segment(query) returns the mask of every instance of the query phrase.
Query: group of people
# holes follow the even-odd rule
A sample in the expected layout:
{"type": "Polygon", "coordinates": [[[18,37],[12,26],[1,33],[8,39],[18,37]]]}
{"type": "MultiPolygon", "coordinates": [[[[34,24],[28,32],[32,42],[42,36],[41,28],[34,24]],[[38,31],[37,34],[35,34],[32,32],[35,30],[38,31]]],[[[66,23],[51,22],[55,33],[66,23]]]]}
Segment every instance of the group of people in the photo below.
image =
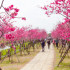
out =
{"type": "MultiPolygon", "coordinates": [[[[41,42],[42,48],[42,52],[44,52],[45,42],[47,41],[43,40],[41,42]]],[[[49,50],[50,46],[51,41],[49,40],[47,40],[48,48],[49,50]]]]}
{"type": "Polygon", "coordinates": [[[56,45],[56,46],[58,50],[60,43],[62,46],[63,47],[66,45],[67,41],[63,39],[59,40],[58,38],[55,40],[53,40],[53,44],[56,45]],[[59,44],[59,45],[58,46],[58,44],[59,44]]]}
{"type": "MultiPolygon", "coordinates": [[[[59,39],[54,40],[48,39],[47,41],[48,49],[50,49],[50,48],[51,41],[54,45],[54,42],[58,50],[58,47],[59,39]]],[[[44,40],[41,41],[42,48],[42,52],[44,52],[44,49],[46,41],[44,40]]]]}

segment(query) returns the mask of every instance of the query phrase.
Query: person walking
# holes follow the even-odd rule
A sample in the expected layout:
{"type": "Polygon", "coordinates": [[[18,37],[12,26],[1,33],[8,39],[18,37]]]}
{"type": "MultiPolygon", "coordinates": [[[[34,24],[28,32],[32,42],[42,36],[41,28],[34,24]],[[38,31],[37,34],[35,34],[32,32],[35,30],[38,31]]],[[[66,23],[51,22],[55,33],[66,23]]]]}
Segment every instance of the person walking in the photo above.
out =
{"type": "Polygon", "coordinates": [[[59,41],[58,38],[55,40],[57,49],[58,49],[58,45],[59,41]]]}
{"type": "Polygon", "coordinates": [[[53,45],[55,45],[55,40],[53,38],[53,45]]]}
{"type": "Polygon", "coordinates": [[[48,46],[48,50],[50,47],[50,40],[47,41],[48,46]]]}
{"type": "Polygon", "coordinates": [[[43,39],[41,44],[42,46],[42,52],[44,52],[45,42],[43,39]]]}

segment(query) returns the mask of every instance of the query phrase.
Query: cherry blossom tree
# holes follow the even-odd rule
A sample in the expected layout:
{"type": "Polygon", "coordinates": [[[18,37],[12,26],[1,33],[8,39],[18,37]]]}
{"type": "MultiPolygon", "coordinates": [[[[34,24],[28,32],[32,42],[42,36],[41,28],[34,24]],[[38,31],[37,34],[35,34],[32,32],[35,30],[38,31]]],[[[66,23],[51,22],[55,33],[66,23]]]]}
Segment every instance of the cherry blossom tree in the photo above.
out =
{"type": "MultiPolygon", "coordinates": [[[[64,16],[64,20],[66,21],[62,22],[64,24],[61,24],[65,26],[65,22],[66,24],[66,25],[69,29],[69,25],[67,24],[70,24],[70,0],[54,0],[54,2],[52,3],[49,4],[51,5],[45,5],[44,7],[40,7],[45,10],[46,10],[45,14],[50,15],[53,13],[55,14],[59,14],[63,16],[64,16]]],[[[70,39],[70,36],[67,37],[70,39]]],[[[66,35],[65,32],[64,34],[66,35]]],[[[66,31],[66,30],[65,29],[65,31],[66,31]]],[[[68,34],[68,33],[67,32],[67,34],[68,34]]],[[[64,36],[63,35],[63,37],[64,37],[64,36]]],[[[68,41],[69,41],[69,40],[68,39],[68,41]]]]}
{"type": "MultiPolygon", "coordinates": [[[[60,30],[62,33],[61,33],[65,40],[69,41],[70,38],[70,36],[69,36],[69,30],[68,33],[66,33],[66,30],[68,30],[70,25],[70,0],[54,0],[54,2],[50,3],[50,5],[45,5],[44,7],[40,7],[46,11],[45,14],[47,14],[48,16],[52,14],[60,14],[60,15],[64,16],[64,20],[63,20],[64,22],[62,22],[62,26],[66,27],[66,29],[63,30],[62,31],[60,30]],[[65,37],[67,37],[66,39],[65,37]],[[69,38],[68,40],[67,38],[69,38]],[[68,37],[67,34],[68,34],[68,37]],[[67,27],[66,26],[67,26],[67,27]],[[67,28],[68,28],[68,29],[67,28]],[[65,31],[64,30],[65,30],[65,31]],[[65,35],[64,35],[65,34],[65,35]]],[[[56,35],[58,35],[57,33],[60,33],[60,32],[58,32],[56,31],[58,29],[54,30],[56,32],[56,35]]],[[[59,29],[61,29],[59,28],[59,29]]],[[[60,35],[60,34],[59,35],[60,35]]],[[[56,36],[55,36],[56,37],[56,36]]]]}
{"type": "Polygon", "coordinates": [[[5,7],[3,6],[4,0],[2,0],[2,2],[0,8],[0,9],[3,8],[4,12],[0,12],[0,38],[5,34],[3,33],[7,33],[4,31],[9,31],[4,29],[5,27],[6,29],[6,27],[11,30],[14,28],[11,27],[11,23],[14,23],[12,22],[11,21],[11,20],[17,18],[21,18],[22,20],[26,20],[26,18],[24,17],[17,17],[19,10],[18,8],[14,8],[14,5],[10,5],[9,7],[5,7]]]}

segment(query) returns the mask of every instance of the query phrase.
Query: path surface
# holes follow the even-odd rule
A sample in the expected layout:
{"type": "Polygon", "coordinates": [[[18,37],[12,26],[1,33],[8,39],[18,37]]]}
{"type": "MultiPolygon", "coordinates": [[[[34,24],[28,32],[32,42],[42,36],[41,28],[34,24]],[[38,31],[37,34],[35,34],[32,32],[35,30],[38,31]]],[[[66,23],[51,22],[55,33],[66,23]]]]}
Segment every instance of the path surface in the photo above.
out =
{"type": "Polygon", "coordinates": [[[34,58],[33,60],[32,60],[21,69],[19,70],[55,70],[53,69],[54,67],[54,49],[52,44],[51,43],[50,48],[49,50],[46,44],[45,48],[45,52],[40,51],[34,58]]]}

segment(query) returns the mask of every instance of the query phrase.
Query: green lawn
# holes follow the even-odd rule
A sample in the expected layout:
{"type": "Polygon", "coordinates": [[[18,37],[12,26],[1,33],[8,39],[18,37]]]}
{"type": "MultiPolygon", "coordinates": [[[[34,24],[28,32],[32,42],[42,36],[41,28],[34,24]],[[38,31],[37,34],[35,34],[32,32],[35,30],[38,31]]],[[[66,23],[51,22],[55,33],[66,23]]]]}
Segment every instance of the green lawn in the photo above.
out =
{"type": "MultiPolygon", "coordinates": [[[[55,58],[56,62],[55,60],[55,66],[54,70],[70,70],[70,57],[68,59],[68,56],[66,56],[62,63],[61,62],[58,68],[57,65],[58,64],[60,60],[60,56],[59,49],[58,51],[56,47],[55,49],[56,60],[55,58]]],[[[70,56],[70,52],[67,54],[70,56]]]]}

